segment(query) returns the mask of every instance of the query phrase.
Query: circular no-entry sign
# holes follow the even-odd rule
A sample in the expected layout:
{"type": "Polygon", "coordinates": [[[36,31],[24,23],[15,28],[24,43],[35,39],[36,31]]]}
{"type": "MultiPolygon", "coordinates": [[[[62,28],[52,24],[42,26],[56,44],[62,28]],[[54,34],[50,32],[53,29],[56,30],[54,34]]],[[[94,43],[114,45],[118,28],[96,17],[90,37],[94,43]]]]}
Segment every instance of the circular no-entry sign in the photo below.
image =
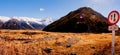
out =
{"type": "Polygon", "coordinates": [[[119,20],[119,16],[120,18],[119,13],[120,12],[113,10],[115,11],[111,11],[108,16],[108,24],[111,25],[115,25],[119,20]]]}

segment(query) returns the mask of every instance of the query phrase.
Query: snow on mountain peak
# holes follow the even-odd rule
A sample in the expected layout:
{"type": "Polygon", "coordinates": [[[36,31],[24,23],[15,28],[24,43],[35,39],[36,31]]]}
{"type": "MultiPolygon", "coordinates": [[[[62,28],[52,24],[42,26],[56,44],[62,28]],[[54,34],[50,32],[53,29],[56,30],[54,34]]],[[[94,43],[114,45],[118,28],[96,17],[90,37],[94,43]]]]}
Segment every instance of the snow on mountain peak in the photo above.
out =
{"type": "Polygon", "coordinates": [[[19,17],[15,16],[10,18],[11,17],[1,16],[0,17],[0,21],[4,22],[3,23],[1,27],[1,28],[5,29],[3,28],[8,29],[42,29],[46,26],[52,22],[53,22],[51,18],[42,19],[38,18],[34,18],[24,17],[19,17]],[[14,24],[15,24],[15,25],[14,26],[14,24]]]}
{"type": "Polygon", "coordinates": [[[9,17],[4,16],[0,16],[0,20],[3,22],[5,22],[12,19],[17,19],[19,21],[23,21],[28,23],[29,22],[35,22],[35,23],[47,25],[53,22],[54,21],[50,18],[41,19],[39,18],[35,18],[23,17],[19,17],[15,16],[11,18],[9,17]]]}
{"type": "Polygon", "coordinates": [[[20,21],[40,21],[41,19],[36,18],[32,18],[24,17],[11,17],[17,19],[20,21]]]}
{"type": "Polygon", "coordinates": [[[5,22],[9,20],[10,20],[10,18],[5,16],[0,16],[0,20],[3,22],[5,22]]]}
{"type": "Polygon", "coordinates": [[[45,19],[40,22],[42,22],[46,25],[47,25],[53,22],[52,18],[45,18],[45,19]]]}

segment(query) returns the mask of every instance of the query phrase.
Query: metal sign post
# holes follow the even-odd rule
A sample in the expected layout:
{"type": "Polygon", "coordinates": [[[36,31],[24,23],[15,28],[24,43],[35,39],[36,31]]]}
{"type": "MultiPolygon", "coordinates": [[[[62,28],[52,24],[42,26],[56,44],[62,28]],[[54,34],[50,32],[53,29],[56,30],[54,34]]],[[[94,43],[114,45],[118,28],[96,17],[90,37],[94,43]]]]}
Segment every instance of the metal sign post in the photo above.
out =
{"type": "Polygon", "coordinates": [[[114,55],[115,53],[115,45],[114,47],[115,43],[115,31],[119,30],[118,29],[118,25],[117,27],[116,24],[119,20],[119,12],[117,11],[113,11],[109,13],[108,18],[108,23],[110,26],[108,28],[109,31],[112,31],[112,37],[111,50],[111,55],[114,55]]]}
{"type": "Polygon", "coordinates": [[[112,31],[112,39],[111,50],[111,54],[114,55],[115,51],[114,47],[115,48],[114,44],[115,46],[115,31],[117,31],[119,29],[118,26],[114,25],[110,26],[109,26],[108,30],[111,31],[112,31]]]}
{"type": "Polygon", "coordinates": [[[115,48],[114,44],[115,40],[115,30],[112,30],[112,45],[111,52],[112,50],[111,54],[114,55],[115,49],[113,48],[115,48]]]}

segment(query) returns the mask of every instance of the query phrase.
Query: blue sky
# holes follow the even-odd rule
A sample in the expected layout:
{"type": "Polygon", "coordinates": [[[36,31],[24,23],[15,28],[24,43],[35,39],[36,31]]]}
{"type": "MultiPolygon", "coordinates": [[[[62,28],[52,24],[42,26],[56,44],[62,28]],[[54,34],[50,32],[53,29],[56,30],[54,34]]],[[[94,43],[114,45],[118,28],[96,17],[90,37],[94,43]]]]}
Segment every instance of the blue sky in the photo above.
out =
{"type": "Polygon", "coordinates": [[[81,7],[86,7],[84,6],[90,7],[102,14],[106,17],[107,17],[108,13],[113,10],[117,10],[120,11],[120,0],[0,0],[0,16],[6,16],[10,17],[15,16],[23,16],[30,17],[39,18],[43,18],[50,17],[54,19],[58,19],[63,16],[67,14],[71,11],[75,10],[81,7]]]}

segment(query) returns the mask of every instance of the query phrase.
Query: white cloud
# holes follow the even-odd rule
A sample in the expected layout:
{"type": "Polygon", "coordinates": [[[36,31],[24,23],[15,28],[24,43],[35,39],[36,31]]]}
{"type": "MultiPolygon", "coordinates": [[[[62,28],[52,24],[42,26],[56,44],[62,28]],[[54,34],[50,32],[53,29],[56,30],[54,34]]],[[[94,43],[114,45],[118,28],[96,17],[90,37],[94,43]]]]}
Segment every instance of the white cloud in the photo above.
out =
{"type": "Polygon", "coordinates": [[[100,0],[91,0],[94,2],[98,2],[100,0]]]}
{"type": "Polygon", "coordinates": [[[103,2],[105,0],[91,0],[94,2],[103,2]]]}
{"type": "Polygon", "coordinates": [[[95,3],[106,4],[110,3],[112,0],[90,0],[95,3]]]}
{"type": "Polygon", "coordinates": [[[45,9],[44,8],[40,8],[40,11],[44,11],[45,9]]]}

